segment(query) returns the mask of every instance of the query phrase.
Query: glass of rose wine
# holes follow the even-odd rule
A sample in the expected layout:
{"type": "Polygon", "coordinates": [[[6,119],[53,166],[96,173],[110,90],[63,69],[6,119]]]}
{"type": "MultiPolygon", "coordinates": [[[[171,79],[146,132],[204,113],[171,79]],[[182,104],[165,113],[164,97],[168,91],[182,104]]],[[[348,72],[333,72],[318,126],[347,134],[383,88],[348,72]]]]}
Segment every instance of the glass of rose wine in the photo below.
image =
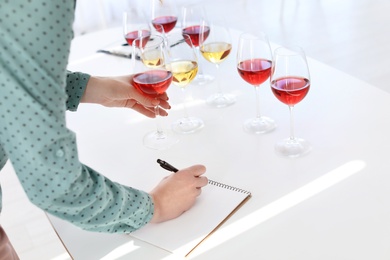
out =
{"type": "Polygon", "coordinates": [[[290,115],[290,137],[282,140],[276,143],[275,149],[278,154],[289,157],[298,157],[307,154],[311,149],[311,144],[304,139],[295,137],[294,130],[294,123],[293,110],[294,106],[304,99],[308,92],[311,84],[309,70],[305,54],[301,48],[297,46],[290,46],[288,47],[280,47],[275,50],[274,55],[273,63],[271,71],[271,89],[277,99],[289,107],[290,115]]]}
{"type": "Polygon", "coordinates": [[[175,121],[172,125],[172,129],[176,132],[182,134],[187,134],[196,132],[204,127],[204,123],[202,119],[188,115],[186,104],[186,89],[188,86],[194,79],[198,71],[198,61],[196,51],[192,45],[191,40],[189,36],[180,32],[176,32],[168,35],[168,43],[170,46],[175,45],[170,50],[168,55],[166,69],[172,72],[173,76],[172,83],[177,86],[182,90],[184,99],[183,104],[185,116],[175,121]]]}
{"type": "MultiPolygon", "coordinates": [[[[204,40],[209,35],[210,29],[208,25],[208,21],[205,9],[202,5],[189,5],[183,7],[182,12],[182,24],[181,22],[182,29],[182,33],[187,35],[190,37],[192,45],[194,46],[200,56],[199,41],[199,36],[201,32],[201,28],[204,35],[204,40]]],[[[198,63],[198,73],[195,79],[194,78],[194,83],[198,85],[203,85],[211,82],[214,80],[214,76],[207,74],[203,71],[203,67],[201,65],[199,60],[198,63]]]]}
{"type": "Polygon", "coordinates": [[[244,130],[249,133],[256,134],[260,134],[269,132],[275,129],[276,125],[274,121],[271,118],[261,115],[260,110],[260,85],[267,81],[270,77],[272,62],[272,53],[268,39],[268,37],[262,32],[257,32],[249,33],[247,32],[240,35],[237,56],[237,70],[242,79],[254,87],[256,95],[256,117],[249,119],[244,122],[244,130]]]}
{"type": "MultiPolygon", "coordinates": [[[[145,44],[149,39],[151,35],[151,29],[149,24],[145,16],[142,12],[137,9],[133,8],[128,8],[127,11],[123,12],[123,34],[125,39],[129,46],[133,46],[134,40],[138,38],[142,38],[145,40],[138,42],[145,44]]],[[[138,47],[140,46],[135,46],[138,47]]]]}
{"type": "MultiPolygon", "coordinates": [[[[153,41],[148,41],[142,44],[143,38],[137,38],[133,43],[133,50],[139,47],[141,60],[147,69],[142,72],[134,74],[132,83],[136,89],[146,96],[156,98],[166,92],[172,81],[172,73],[165,69],[165,60],[167,53],[165,42],[165,40],[162,36],[154,35],[153,37],[153,41]]],[[[156,130],[153,131],[146,134],[143,139],[143,143],[146,147],[158,150],[163,150],[169,148],[179,141],[176,137],[166,130],[163,130],[160,124],[159,115],[160,108],[158,105],[153,108],[156,116],[156,130]]],[[[133,59],[133,63],[138,62],[133,59]]]]}
{"type": "Polygon", "coordinates": [[[175,27],[178,19],[178,15],[177,6],[174,0],[151,0],[151,22],[156,31],[164,35],[172,31],[175,27]]]}
{"type": "MultiPolygon", "coordinates": [[[[203,57],[208,61],[216,65],[218,75],[220,70],[220,64],[225,61],[231,52],[232,46],[231,39],[229,31],[222,20],[217,22],[214,22],[208,26],[202,25],[200,29],[199,37],[199,41],[200,51],[203,57]]],[[[218,89],[216,93],[209,97],[206,101],[207,104],[213,107],[220,108],[229,106],[235,103],[236,99],[234,95],[223,92],[221,87],[219,74],[218,76],[217,85],[218,89]]]]}

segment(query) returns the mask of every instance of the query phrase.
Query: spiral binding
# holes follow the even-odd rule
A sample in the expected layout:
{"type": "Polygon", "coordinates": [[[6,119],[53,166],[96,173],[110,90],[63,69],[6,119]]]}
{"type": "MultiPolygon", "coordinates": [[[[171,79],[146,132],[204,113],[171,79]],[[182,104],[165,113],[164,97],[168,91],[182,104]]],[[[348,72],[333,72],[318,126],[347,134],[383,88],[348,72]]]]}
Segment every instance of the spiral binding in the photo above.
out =
{"type": "Polygon", "coordinates": [[[249,195],[251,194],[250,192],[236,187],[232,186],[219,182],[212,180],[209,179],[208,182],[211,186],[212,185],[227,189],[234,191],[235,191],[249,195]]]}

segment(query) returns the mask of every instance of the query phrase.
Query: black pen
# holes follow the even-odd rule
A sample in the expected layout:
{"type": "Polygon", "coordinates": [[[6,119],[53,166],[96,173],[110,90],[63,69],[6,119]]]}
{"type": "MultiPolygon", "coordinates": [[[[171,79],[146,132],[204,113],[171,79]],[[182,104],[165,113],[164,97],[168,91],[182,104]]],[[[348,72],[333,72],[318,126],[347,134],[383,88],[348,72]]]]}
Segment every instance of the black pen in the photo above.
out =
{"type": "Polygon", "coordinates": [[[173,172],[177,172],[179,170],[173,166],[165,161],[161,160],[162,159],[157,159],[157,163],[163,168],[169,171],[173,172]]]}
{"type": "MultiPolygon", "coordinates": [[[[157,159],[157,163],[163,168],[169,171],[174,172],[178,172],[179,170],[175,167],[163,160],[159,159],[157,159]]],[[[217,182],[210,179],[208,179],[208,184],[216,184],[221,185],[221,184],[217,182]]]]}

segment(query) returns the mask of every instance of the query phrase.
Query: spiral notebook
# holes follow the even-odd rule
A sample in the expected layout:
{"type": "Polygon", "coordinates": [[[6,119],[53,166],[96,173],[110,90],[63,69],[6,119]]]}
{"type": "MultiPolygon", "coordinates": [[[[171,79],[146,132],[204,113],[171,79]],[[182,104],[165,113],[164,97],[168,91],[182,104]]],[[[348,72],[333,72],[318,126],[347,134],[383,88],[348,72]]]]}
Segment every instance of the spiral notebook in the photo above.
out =
{"type": "Polygon", "coordinates": [[[214,232],[233,214],[251,197],[251,193],[245,190],[214,181],[209,180],[209,184],[203,188],[201,194],[192,208],[177,218],[166,222],[156,224],[150,223],[138,230],[130,234],[131,236],[176,254],[184,256],[188,256],[198,245],[214,232]]]}

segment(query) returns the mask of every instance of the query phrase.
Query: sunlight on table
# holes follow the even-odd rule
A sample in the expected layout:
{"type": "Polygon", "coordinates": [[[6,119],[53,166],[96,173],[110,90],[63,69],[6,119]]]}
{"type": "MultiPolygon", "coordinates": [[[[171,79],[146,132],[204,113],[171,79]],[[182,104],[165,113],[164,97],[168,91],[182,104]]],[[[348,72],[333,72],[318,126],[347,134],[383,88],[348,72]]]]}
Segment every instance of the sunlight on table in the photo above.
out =
{"type": "MultiPolygon", "coordinates": [[[[273,202],[245,217],[225,227],[220,228],[219,230],[212,235],[213,239],[213,243],[205,244],[201,253],[194,250],[193,254],[200,254],[229,240],[266,221],[310,198],[355,174],[365,168],[366,164],[365,162],[358,160],[351,161],[329,172],[313,181],[290,193],[273,202]]],[[[167,257],[166,259],[171,259],[173,258],[167,257]]]]}
{"type": "Polygon", "coordinates": [[[130,242],[124,244],[116,248],[112,251],[103,257],[102,256],[101,260],[118,259],[138,249],[140,247],[135,245],[134,246],[134,241],[130,241],[130,242]]]}

